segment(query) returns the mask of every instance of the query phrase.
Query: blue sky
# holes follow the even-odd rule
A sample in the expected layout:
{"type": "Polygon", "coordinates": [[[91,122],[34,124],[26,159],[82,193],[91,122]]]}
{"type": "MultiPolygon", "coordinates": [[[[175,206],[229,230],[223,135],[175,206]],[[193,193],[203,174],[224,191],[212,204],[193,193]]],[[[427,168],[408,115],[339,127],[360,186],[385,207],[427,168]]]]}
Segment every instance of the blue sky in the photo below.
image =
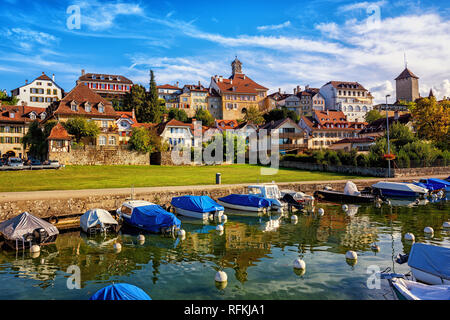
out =
{"type": "Polygon", "coordinates": [[[358,81],[374,94],[378,103],[386,93],[394,94],[394,78],[403,70],[405,52],[409,68],[420,77],[420,90],[424,96],[432,87],[438,97],[450,96],[450,7],[447,1],[416,0],[406,1],[383,0],[371,1],[326,0],[310,1],[157,1],[124,0],[120,1],[48,1],[0,0],[0,88],[9,91],[24,84],[25,79],[32,80],[44,71],[50,76],[55,73],[57,83],[67,91],[72,89],[81,71],[124,75],[137,83],[148,85],[149,69],[154,69],[158,84],[181,82],[180,84],[201,82],[209,86],[210,77],[216,75],[230,76],[230,64],[236,54],[243,63],[245,73],[274,92],[279,88],[290,93],[296,85],[319,87],[331,80],[358,81]],[[74,5],[80,9],[81,24],[79,29],[68,28],[67,22],[71,15],[67,10],[74,5]]]}

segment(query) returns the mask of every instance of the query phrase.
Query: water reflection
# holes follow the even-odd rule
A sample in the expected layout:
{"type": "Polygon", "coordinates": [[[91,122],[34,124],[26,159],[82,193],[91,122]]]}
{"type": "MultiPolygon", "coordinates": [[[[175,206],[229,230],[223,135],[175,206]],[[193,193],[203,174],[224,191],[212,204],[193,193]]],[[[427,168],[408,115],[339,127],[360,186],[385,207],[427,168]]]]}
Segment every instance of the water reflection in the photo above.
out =
{"type": "MultiPolygon", "coordinates": [[[[404,239],[404,233],[413,232],[417,241],[450,246],[449,232],[442,227],[443,222],[450,219],[449,202],[442,201],[434,203],[397,206],[391,202],[391,206],[384,204],[377,208],[373,205],[357,206],[351,205],[345,213],[340,205],[318,204],[326,213],[322,216],[311,214],[299,214],[297,224],[291,223],[290,216],[276,215],[272,216],[243,213],[239,215],[228,214],[228,220],[224,225],[223,236],[216,232],[217,222],[181,219],[187,236],[184,240],[158,235],[146,235],[145,242],[140,245],[136,234],[122,232],[118,235],[111,236],[99,235],[92,237],[76,232],[60,234],[55,245],[43,247],[39,257],[34,258],[27,252],[0,251],[0,281],[14,288],[14,292],[22,297],[34,298],[37,294],[32,288],[40,288],[58,300],[66,297],[65,279],[70,275],[65,272],[70,265],[80,266],[82,276],[81,286],[91,292],[95,286],[121,280],[136,281],[149,286],[162,297],[171,298],[214,298],[214,293],[205,288],[208,282],[217,291],[213,283],[215,271],[222,269],[227,272],[229,284],[219,291],[222,296],[233,295],[240,298],[303,298],[307,291],[310,297],[330,298],[334,296],[334,278],[339,276],[341,289],[350,297],[360,298],[368,294],[361,281],[365,275],[365,259],[371,259],[381,266],[393,266],[393,259],[399,253],[409,253],[412,244],[404,239]],[[295,279],[309,279],[302,292],[295,289],[285,291],[274,297],[273,292],[281,289],[272,284],[263,290],[246,291],[268,280],[271,276],[284,281],[296,281],[295,279]],[[297,274],[292,271],[292,260],[300,255],[308,264],[308,273],[297,274]],[[357,251],[360,257],[350,272],[345,263],[345,253],[349,250],[357,251]],[[432,238],[426,237],[423,230],[428,225],[435,230],[432,238]],[[373,242],[380,246],[380,252],[371,251],[373,242]],[[122,244],[122,250],[117,253],[114,248],[115,243],[122,244]],[[359,283],[358,288],[352,287],[352,281],[359,283]],[[182,290],[177,287],[185,285],[191,287],[182,290]],[[234,280],[242,286],[230,285],[234,280]],[[195,276],[196,282],[188,281],[195,276]],[[16,279],[26,280],[24,284],[16,279]]],[[[87,291],[73,292],[74,298],[86,298],[87,291]]],[[[13,299],[6,291],[2,290],[0,298],[13,299]]]]}

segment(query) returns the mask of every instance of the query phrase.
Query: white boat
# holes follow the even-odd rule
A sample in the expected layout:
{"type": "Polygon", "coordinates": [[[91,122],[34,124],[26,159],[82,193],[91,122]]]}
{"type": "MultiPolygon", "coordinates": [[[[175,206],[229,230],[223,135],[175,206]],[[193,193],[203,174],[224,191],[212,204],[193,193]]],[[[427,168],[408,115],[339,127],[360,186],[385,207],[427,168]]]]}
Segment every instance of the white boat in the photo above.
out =
{"type": "Polygon", "coordinates": [[[306,194],[302,192],[298,192],[291,190],[282,190],[280,191],[281,195],[282,199],[283,198],[287,195],[289,195],[293,197],[299,204],[308,205],[313,205],[314,203],[315,198],[313,196],[309,195],[306,194]]]}
{"type": "Polygon", "coordinates": [[[428,194],[429,190],[425,188],[416,185],[412,183],[389,182],[382,181],[371,186],[377,194],[378,192],[381,196],[402,197],[422,197],[428,194]]]}
{"type": "Polygon", "coordinates": [[[428,285],[404,279],[398,278],[394,278],[389,281],[397,298],[401,300],[450,300],[450,285],[428,285]]]}
{"type": "Polygon", "coordinates": [[[248,186],[248,194],[251,195],[263,198],[268,199],[272,202],[271,209],[280,212],[288,205],[281,202],[282,196],[280,191],[277,185],[273,183],[269,184],[264,184],[252,185],[248,186]]]}
{"type": "Polygon", "coordinates": [[[156,204],[147,201],[139,200],[128,200],[123,203],[121,207],[116,210],[116,213],[123,219],[131,219],[132,212],[134,208],[147,206],[151,205],[155,205],[156,204]]]}
{"type": "Polygon", "coordinates": [[[213,200],[207,196],[184,196],[172,198],[171,204],[175,209],[176,213],[184,216],[193,218],[206,220],[211,219],[220,219],[224,212],[224,207],[220,205],[213,200]]]}
{"type": "MultiPolygon", "coordinates": [[[[244,203],[244,202],[233,203],[228,200],[230,200],[230,196],[236,197],[237,196],[241,196],[241,195],[231,195],[227,197],[219,198],[217,201],[217,203],[228,209],[237,210],[235,211],[254,212],[266,212],[270,206],[270,203],[265,204],[260,202],[265,199],[263,199],[259,198],[255,200],[262,204],[257,205],[245,204],[244,203]],[[242,204],[237,204],[240,203],[242,204]]],[[[243,195],[242,196],[246,196],[247,195],[243,195]]]]}
{"type": "Polygon", "coordinates": [[[450,248],[442,247],[420,243],[415,243],[412,247],[408,259],[408,264],[411,269],[412,274],[416,280],[427,284],[436,285],[450,285],[450,248]]]}
{"type": "Polygon", "coordinates": [[[109,231],[118,232],[118,223],[111,215],[108,211],[101,209],[94,209],[86,212],[80,219],[80,226],[83,231],[89,234],[100,232],[105,232],[109,231]]]}

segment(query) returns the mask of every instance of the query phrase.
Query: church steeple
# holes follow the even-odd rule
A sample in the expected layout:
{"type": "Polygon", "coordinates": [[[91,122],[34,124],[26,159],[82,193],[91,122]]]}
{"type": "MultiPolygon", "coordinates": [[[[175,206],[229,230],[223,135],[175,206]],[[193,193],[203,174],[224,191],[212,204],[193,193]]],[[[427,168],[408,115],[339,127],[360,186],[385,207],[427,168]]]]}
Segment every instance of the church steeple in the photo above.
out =
{"type": "Polygon", "coordinates": [[[236,74],[242,74],[242,63],[238,60],[237,55],[235,59],[231,64],[232,68],[232,76],[234,76],[236,74]]]}

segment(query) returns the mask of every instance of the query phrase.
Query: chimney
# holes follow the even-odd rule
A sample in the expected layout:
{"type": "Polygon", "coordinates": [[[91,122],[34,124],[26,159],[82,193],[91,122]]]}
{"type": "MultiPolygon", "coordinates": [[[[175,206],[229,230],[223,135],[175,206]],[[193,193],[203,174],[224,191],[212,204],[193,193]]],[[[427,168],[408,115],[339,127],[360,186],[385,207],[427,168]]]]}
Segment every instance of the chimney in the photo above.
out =
{"type": "Polygon", "coordinates": [[[201,81],[199,81],[198,84],[199,87],[201,87],[201,81]]]}
{"type": "Polygon", "coordinates": [[[28,84],[28,80],[25,80],[25,84],[28,84]]]}
{"type": "Polygon", "coordinates": [[[301,87],[299,86],[297,86],[297,93],[300,93],[301,91],[301,87]]]}
{"type": "Polygon", "coordinates": [[[84,76],[85,75],[85,71],[83,68],[81,71],[81,75],[84,76]]]}
{"type": "Polygon", "coordinates": [[[230,84],[233,84],[233,80],[230,80],[230,84]]]}
{"type": "Polygon", "coordinates": [[[177,80],[176,85],[176,87],[179,88],[179,82],[177,80]]]}
{"type": "Polygon", "coordinates": [[[279,88],[278,92],[281,93],[281,88],[279,88]]]}
{"type": "Polygon", "coordinates": [[[42,72],[42,75],[45,75],[45,72],[42,72]]]}
{"type": "Polygon", "coordinates": [[[135,113],[135,109],[133,106],[132,111],[132,119],[135,120],[136,118],[135,113]]]}
{"type": "Polygon", "coordinates": [[[24,101],[22,101],[21,104],[22,107],[26,106],[26,102],[24,101]]]}
{"type": "Polygon", "coordinates": [[[55,75],[53,73],[52,77],[52,81],[55,82],[55,75]]]}
{"type": "Polygon", "coordinates": [[[163,122],[166,122],[168,119],[168,114],[163,114],[163,122]]]}

